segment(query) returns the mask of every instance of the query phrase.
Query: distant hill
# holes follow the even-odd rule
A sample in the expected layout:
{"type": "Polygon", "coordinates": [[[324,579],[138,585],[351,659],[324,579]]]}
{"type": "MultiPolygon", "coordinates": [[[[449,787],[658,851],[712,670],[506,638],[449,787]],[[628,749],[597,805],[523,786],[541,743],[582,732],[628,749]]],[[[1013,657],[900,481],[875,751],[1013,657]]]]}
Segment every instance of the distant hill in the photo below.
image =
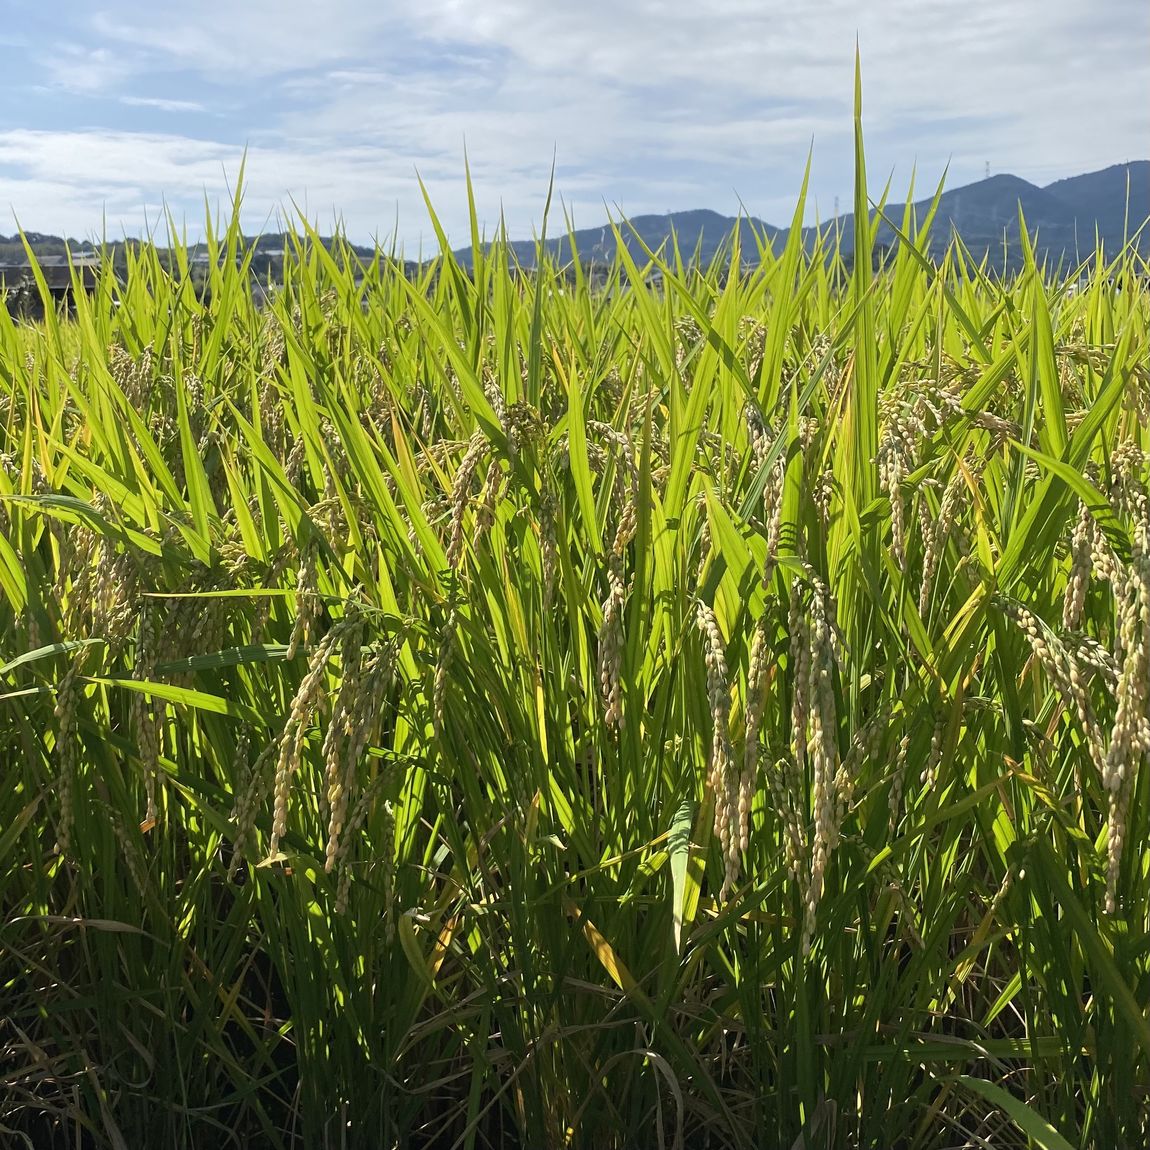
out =
{"type": "Polygon", "coordinates": [[[1128,164],[1116,165],[1100,171],[1061,180],[1047,186],[1045,190],[1078,214],[1097,218],[1101,233],[1117,238],[1121,236],[1126,216],[1128,192],[1130,221],[1144,220],[1150,212],[1150,161],[1140,161],[1128,164]]]}
{"type": "MultiPolygon", "coordinates": [[[[943,193],[932,229],[932,254],[940,256],[955,233],[977,259],[988,253],[993,267],[1018,267],[1023,255],[1019,239],[1019,208],[1039,258],[1051,265],[1074,265],[1091,257],[1098,238],[1111,256],[1150,218],[1150,161],[1138,161],[1067,179],[1039,187],[1012,175],[1000,175],[943,193]],[[1127,203],[1129,207],[1129,233],[1127,229],[1127,203]]],[[[887,246],[898,239],[893,229],[883,224],[878,230],[877,243],[887,246]]],[[[847,216],[841,221],[846,233],[844,250],[853,248],[853,216],[847,216]]],[[[888,205],[883,214],[901,225],[904,204],[888,205]]],[[[1137,239],[1140,252],[1150,255],[1150,227],[1137,239]]],[[[931,201],[927,198],[914,204],[918,220],[923,220],[931,201]]]]}
{"type": "MultiPolygon", "coordinates": [[[[675,234],[684,261],[696,254],[705,263],[712,261],[719,249],[729,241],[736,224],[765,236],[774,244],[785,232],[755,217],[745,217],[740,221],[708,209],[695,209],[659,215],[634,216],[621,228],[627,248],[638,261],[645,262],[644,244],[654,252],[675,234]],[[643,243],[634,238],[636,232],[643,243]]],[[[573,236],[581,262],[607,264],[614,262],[616,246],[615,237],[609,224],[598,228],[576,230],[573,236]]],[[[535,240],[510,241],[509,247],[521,264],[531,266],[537,257],[535,240]]],[[[568,235],[548,239],[548,251],[563,260],[572,258],[568,235]]],[[[469,246],[453,253],[464,265],[470,267],[473,253],[469,246]]],[[[754,240],[749,230],[741,238],[750,251],[754,251],[754,240]]]]}
{"type": "MultiPolygon", "coordinates": [[[[943,193],[932,229],[931,254],[941,256],[956,233],[975,257],[989,256],[993,266],[1017,268],[1022,258],[1019,231],[1019,207],[1040,260],[1065,265],[1085,260],[1094,252],[1096,233],[1111,255],[1123,247],[1129,186],[1129,231],[1132,235],[1150,216],[1150,161],[1137,161],[1066,179],[1041,187],[1013,175],[1002,174],[943,193]]],[[[726,244],[738,220],[706,209],[633,217],[620,228],[628,249],[637,260],[644,260],[643,244],[655,251],[675,232],[684,258],[696,251],[706,263],[726,244]]],[[[582,261],[612,261],[616,242],[610,227],[575,230],[573,238],[582,261]]],[[[846,214],[821,226],[825,229],[839,225],[844,255],[853,253],[853,214],[846,214]]],[[[786,231],[754,218],[742,220],[776,244],[786,239],[786,231]]],[[[535,241],[514,241],[510,246],[521,263],[530,266],[536,258],[535,241]]],[[[570,258],[570,240],[566,235],[548,240],[548,250],[562,259],[570,258]]],[[[885,247],[897,241],[895,230],[883,223],[878,230],[876,243],[885,247]]],[[[904,204],[887,204],[883,214],[901,226],[904,204]]],[[[932,202],[930,198],[915,202],[916,217],[922,222],[932,202]]],[[[1150,226],[1139,239],[1139,251],[1150,256],[1150,226]]],[[[470,247],[455,252],[463,264],[471,264],[470,247]]],[[[744,254],[753,251],[753,238],[747,233],[742,240],[744,254]]],[[[814,242],[815,228],[803,230],[807,246],[814,242]]]]}
{"type": "MultiPolygon", "coordinates": [[[[1094,251],[1096,235],[1111,255],[1150,218],[1150,161],[1141,160],[1061,180],[1041,188],[1014,175],[1002,174],[942,193],[932,232],[931,254],[939,258],[956,233],[976,258],[988,255],[994,268],[1017,268],[1021,261],[1018,214],[1020,205],[1039,259],[1064,267],[1088,259],[1094,251]]],[[[643,244],[655,251],[675,233],[684,259],[696,255],[707,264],[729,241],[738,220],[704,208],[660,215],[633,216],[621,229],[626,245],[638,262],[644,260],[643,244]]],[[[611,263],[615,255],[615,237],[609,225],[575,231],[573,241],[583,263],[611,263]]],[[[278,232],[248,239],[255,250],[251,268],[260,278],[278,278],[287,238],[278,232]]],[[[753,256],[755,241],[751,229],[777,246],[786,239],[786,230],[754,218],[743,218],[741,242],[744,256],[753,256]]],[[[26,234],[39,256],[94,250],[92,244],[39,233],[26,234]]],[[[18,236],[0,236],[0,264],[23,261],[25,252],[18,236]]],[[[848,214],[822,225],[824,229],[839,226],[844,255],[853,251],[853,217],[848,214]]],[[[532,266],[536,257],[535,241],[514,241],[509,245],[522,266],[532,266]]],[[[548,250],[563,261],[571,258],[570,240],[565,234],[548,240],[548,250]]],[[[884,223],[878,230],[877,244],[887,248],[898,240],[894,230],[884,223]]],[[[901,225],[904,204],[887,204],[884,215],[901,225]]],[[[1150,225],[1138,238],[1140,253],[1150,258],[1150,225]]],[[[371,260],[375,248],[352,244],[359,259],[371,260]]],[[[930,198],[915,202],[916,218],[922,221],[930,205],[930,198]]],[[[471,265],[471,246],[459,249],[455,255],[466,266],[471,265]]],[[[207,249],[198,244],[189,249],[189,257],[204,257],[207,249]]],[[[124,242],[111,245],[117,264],[123,257],[124,242]]],[[[807,227],[803,238],[808,247],[814,242],[815,230],[807,227]]]]}
{"type": "MultiPolygon", "coordinates": [[[[286,233],[267,233],[244,239],[245,248],[250,255],[250,268],[254,276],[262,281],[279,281],[282,276],[284,253],[292,247],[292,239],[286,233]]],[[[101,254],[101,247],[90,242],[27,231],[25,237],[43,266],[64,263],[69,252],[75,260],[81,254],[101,254]]],[[[0,235],[0,279],[4,278],[4,273],[22,272],[27,259],[25,247],[19,235],[8,236],[0,235]]],[[[102,250],[103,257],[110,258],[118,273],[126,269],[128,251],[140,249],[141,240],[129,239],[109,242],[102,250]]],[[[188,246],[186,253],[194,276],[202,278],[207,274],[210,256],[206,244],[198,243],[188,246]]],[[[372,246],[347,244],[356,257],[368,263],[375,257],[377,249],[372,246]]],[[[321,242],[330,250],[337,242],[330,237],[322,237],[321,242]]],[[[160,247],[161,260],[170,258],[171,253],[160,247]]],[[[405,266],[414,270],[418,265],[408,262],[405,266]]]]}
{"type": "MultiPolygon", "coordinates": [[[[987,251],[994,257],[1000,257],[1006,244],[1007,251],[1019,257],[1020,208],[1030,235],[1039,238],[1040,243],[1074,247],[1075,211],[1047,191],[1015,176],[1003,174],[994,176],[974,184],[944,192],[940,199],[932,231],[932,251],[940,255],[954,234],[960,236],[967,247],[980,258],[987,251]]],[[[884,224],[879,227],[877,243],[888,244],[898,239],[894,229],[884,224]]],[[[888,218],[901,226],[904,204],[893,204],[883,210],[888,218]]],[[[916,219],[922,221],[928,213],[931,200],[915,202],[916,219]]],[[[853,246],[853,219],[853,215],[845,220],[849,237],[843,246],[849,251],[853,246]]]]}

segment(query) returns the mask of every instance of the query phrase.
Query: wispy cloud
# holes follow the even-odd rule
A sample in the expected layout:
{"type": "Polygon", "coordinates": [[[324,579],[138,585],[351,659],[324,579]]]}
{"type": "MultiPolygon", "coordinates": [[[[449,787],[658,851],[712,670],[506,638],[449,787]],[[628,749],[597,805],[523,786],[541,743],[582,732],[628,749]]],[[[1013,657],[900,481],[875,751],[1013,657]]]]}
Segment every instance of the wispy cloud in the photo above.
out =
{"type": "Polygon", "coordinates": [[[132,73],[131,63],[124,53],[107,47],[99,47],[64,41],[36,51],[38,63],[44,77],[51,86],[81,95],[99,94],[115,87],[132,73]]]}
{"type": "Polygon", "coordinates": [[[337,148],[314,153],[292,149],[239,146],[163,133],[89,131],[50,132],[15,130],[0,133],[0,211],[7,206],[24,226],[86,235],[104,221],[111,235],[137,231],[143,222],[158,223],[167,209],[198,233],[206,204],[211,212],[229,212],[236,178],[245,157],[249,176],[243,190],[244,218],[248,228],[279,227],[299,210],[326,229],[344,221],[350,208],[364,232],[385,238],[393,232],[399,198],[408,191],[410,178],[389,176],[373,155],[359,148],[337,148]],[[33,190],[37,219],[32,220],[24,206],[33,190]]]}
{"type": "Polygon", "coordinates": [[[158,6],[144,0],[117,0],[89,18],[93,33],[107,41],[160,53],[207,76],[232,80],[238,72],[256,80],[301,69],[315,68],[358,57],[366,49],[376,50],[387,43],[389,29],[397,23],[397,14],[386,6],[354,0],[326,0],[321,8],[309,0],[198,0],[194,6],[158,6]]]}
{"type": "Polygon", "coordinates": [[[195,101],[143,96],[129,96],[120,96],[120,103],[130,107],[139,107],[152,108],[167,112],[177,113],[202,112],[206,111],[205,105],[195,101]]]}

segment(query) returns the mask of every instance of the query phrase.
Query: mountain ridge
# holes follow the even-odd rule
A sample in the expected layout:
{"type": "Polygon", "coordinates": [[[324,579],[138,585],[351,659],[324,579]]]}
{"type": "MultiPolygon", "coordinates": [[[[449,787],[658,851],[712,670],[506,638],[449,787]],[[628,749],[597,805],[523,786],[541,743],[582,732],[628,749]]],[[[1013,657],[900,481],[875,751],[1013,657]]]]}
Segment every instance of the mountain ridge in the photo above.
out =
{"type": "MultiPolygon", "coordinates": [[[[1079,263],[1094,254],[1096,234],[1111,257],[1150,217],[1150,159],[1116,165],[1039,186],[1007,172],[942,192],[932,228],[930,254],[941,258],[955,233],[977,260],[989,255],[992,265],[1015,269],[1023,262],[1019,229],[1019,206],[1039,261],[1079,263]]],[[[635,260],[645,261],[644,245],[654,251],[675,232],[684,256],[697,250],[705,263],[719,254],[736,225],[747,226],[774,243],[785,241],[788,230],[749,216],[729,217],[705,208],[659,215],[638,215],[619,222],[625,243],[635,260]]],[[[548,251],[560,258],[570,258],[571,237],[582,261],[611,262],[615,241],[609,223],[547,240],[548,251]]],[[[803,231],[805,244],[810,248],[819,234],[839,229],[842,254],[853,254],[854,213],[846,213],[803,231]]],[[[536,241],[510,241],[509,246],[524,267],[534,264],[536,241]]],[[[884,221],[877,229],[876,246],[886,248],[898,241],[896,230],[884,221]]],[[[887,203],[883,215],[901,227],[905,203],[887,203]]],[[[931,196],[913,202],[916,218],[921,225],[933,201],[931,196]]],[[[1139,238],[1138,250],[1150,256],[1150,227],[1146,227],[1139,238]]],[[[466,266],[471,264],[471,248],[465,246],[454,253],[466,266]]]]}
{"type": "MultiPolygon", "coordinates": [[[[1136,160],[1065,178],[1040,186],[1007,172],[942,192],[931,233],[930,255],[939,259],[956,234],[975,259],[988,258],[992,267],[1014,270],[1023,262],[1018,218],[1020,206],[1037,258],[1050,264],[1077,264],[1093,256],[1097,239],[1111,258],[1141,228],[1136,247],[1145,258],[1150,253],[1150,192],[1150,160],[1136,160]]],[[[749,228],[775,245],[785,241],[789,230],[751,216],[727,216],[706,207],[661,214],[641,214],[617,222],[627,248],[638,262],[646,262],[645,247],[655,251],[675,235],[684,258],[695,254],[706,264],[724,250],[735,226],[749,228]]],[[[570,260],[572,238],[582,263],[610,263],[614,258],[616,240],[610,222],[549,238],[548,252],[563,261],[570,260]]],[[[24,233],[38,257],[98,251],[98,244],[36,232],[24,233]]],[[[803,230],[804,243],[810,251],[819,235],[838,229],[842,255],[851,257],[855,238],[852,212],[803,230]]],[[[247,239],[260,256],[254,266],[270,268],[282,248],[283,234],[265,234],[247,239]]],[[[533,266],[537,255],[536,240],[516,240],[507,245],[523,267],[533,266]]],[[[24,259],[20,236],[0,236],[0,263],[24,259]]],[[[883,220],[876,230],[876,248],[888,249],[899,240],[895,228],[883,220]]],[[[885,204],[885,218],[901,227],[905,203],[885,204]]],[[[934,199],[927,197],[913,202],[914,215],[921,225],[934,199]]],[[[469,244],[453,252],[463,266],[471,266],[472,252],[469,244]]],[[[360,258],[372,258],[376,249],[370,245],[350,244],[360,258]]],[[[203,244],[190,247],[190,254],[205,250],[203,244]]]]}

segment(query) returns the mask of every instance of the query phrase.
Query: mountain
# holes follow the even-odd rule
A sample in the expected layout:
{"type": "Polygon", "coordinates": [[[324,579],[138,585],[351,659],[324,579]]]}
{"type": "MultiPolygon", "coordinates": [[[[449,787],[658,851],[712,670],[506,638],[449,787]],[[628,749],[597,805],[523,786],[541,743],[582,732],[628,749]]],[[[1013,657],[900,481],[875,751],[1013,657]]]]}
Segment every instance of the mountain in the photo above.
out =
{"type": "MultiPolygon", "coordinates": [[[[1075,212],[1048,192],[1014,176],[1005,174],[991,177],[977,183],[942,193],[932,230],[932,253],[941,255],[953,234],[959,235],[967,247],[980,258],[987,251],[994,257],[1000,255],[1005,242],[1009,251],[1019,253],[1020,209],[1030,235],[1040,237],[1042,243],[1073,244],[1075,212]]],[[[894,229],[885,223],[878,228],[877,243],[888,244],[898,239],[894,229]]],[[[894,204],[885,209],[884,215],[901,226],[904,204],[894,204]]],[[[914,204],[915,219],[924,221],[931,204],[930,199],[914,204]]],[[[853,221],[847,250],[853,243],[853,221]]]]}
{"type": "Polygon", "coordinates": [[[1126,222],[1128,205],[1132,232],[1150,215],[1150,161],[1140,161],[1118,165],[1096,172],[1061,180],[1047,186],[1045,190],[1082,216],[1095,218],[1103,235],[1118,239],[1122,237],[1126,222]]]}
{"type": "MultiPolygon", "coordinates": [[[[1020,206],[1039,259],[1052,267],[1068,267],[1091,258],[1097,237],[1112,257],[1150,217],[1150,160],[1122,164],[1040,186],[1006,173],[942,193],[932,229],[930,253],[939,259],[956,234],[976,259],[987,257],[992,268],[1016,269],[1022,261],[1018,215],[1020,206]]],[[[741,227],[740,242],[745,258],[754,254],[758,237],[766,237],[777,251],[787,232],[754,217],[738,220],[710,210],[698,209],[665,214],[635,216],[619,226],[624,242],[637,262],[645,262],[644,246],[657,251],[674,233],[684,260],[696,256],[706,264],[726,249],[736,224],[741,227]]],[[[575,247],[583,264],[609,264],[614,260],[616,241],[610,225],[574,231],[575,247]]],[[[288,236],[268,233],[245,241],[254,248],[252,270],[261,279],[279,279],[288,236]]],[[[93,249],[91,244],[38,233],[27,233],[27,238],[38,255],[53,256],[93,249]]],[[[821,226],[823,230],[839,228],[842,253],[849,258],[853,251],[853,218],[849,213],[821,226]]],[[[0,264],[24,262],[24,248],[18,236],[0,236],[0,264]]],[[[536,257],[536,243],[513,240],[509,246],[521,266],[532,267],[536,257]]],[[[548,252],[563,262],[571,259],[570,238],[564,234],[547,240],[548,252]]],[[[884,221],[877,230],[877,244],[885,250],[897,242],[896,232],[884,221]]],[[[886,204],[884,215],[901,228],[904,204],[886,204]]],[[[1140,254],[1150,259],[1150,228],[1146,226],[1137,239],[1140,254]]],[[[124,249],[138,241],[120,241],[110,246],[117,266],[124,258],[124,249]]],[[[913,204],[916,220],[923,221],[932,202],[928,197],[913,204]]],[[[375,253],[371,246],[349,245],[360,259],[370,260],[375,253]]],[[[454,253],[464,266],[472,264],[470,245],[454,253]]],[[[187,253],[193,260],[206,258],[206,249],[196,244],[187,253]]],[[[803,239],[809,250],[816,238],[816,229],[806,228],[803,239]]]]}
{"type": "MultiPolygon", "coordinates": [[[[942,193],[932,227],[930,252],[939,259],[956,234],[977,260],[987,256],[992,267],[1015,269],[1023,262],[1019,230],[1019,208],[1039,260],[1052,266],[1076,264],[1094,254],[1096,234],[1111,256],[1124,244],[1128,186],[1130,235],[1150,218],[1150,161],[1137,161],[1058,181],[1041,188],[1014,175],[1002,174],[942,193]]],[[[708,263],[727,243],[738,220],[706,209],[634,217],[619,227],[627,247],[637,261],[644,261],[643,244],[655,251],[674,233],[685,259],[698,249],[699,258],[708,263]]],[[[609,226],[575,231],[572,238],[583,262],[611,262],[616,244],[609,226]]],[[[838,227],[844,256],[853,253],[853,214],[846,214],[821,226],[824,231],[838,227]]],[[[786,231],[755,218],[742,220],[777,246],[786,239],[786,231]]],[[[535,241],[515,241],[509,245],[520,263],[531,267],[536,257],[535,241]]],[[[548,239],[548,251],[562,260],[572,256],[569,237],[548,239]]],[[[885,249],[898,241],[894,228],[883,222],[877,230],[876,243],[885,249]]],[[[905,204],[886,204],[883,214],[901,228],[905,204]]],[[[913,203],[915,218],[922,223],[933,201],[929,198],[913,203]]],[[[1148,226],[1137,243],[1142,254],[1150,256],[1150,230],[1148,226]]],[[[754,250],[752,237],[745,232],[740,239],[744,253],[754,250]]],[[[468,267],[472,256],[470,246],[454,253],[468,267]]],[[[806,228],[803,236],[808,248],[815,242],[816,228],[806,228]]]]}
{"type": "MultiPolygon", "coordinates": [[[[1116,255],[1126,240],[1127,183],[1129,179],[1129,235],[1150,217],[1150,161],[1139,161],[1059,181],[1041,188],[1012,175],[997,175],[970,185],[943,192],[932,228],[931,254],[939,258],[956,234],[977,260],[988,254],[992,266],[1016,268],[1022,263],[1019,214],[1020,209],[1039,260],[1053,266],[1078,264],[1094,254],[1096,235],[1109,255],[1116,255]]],[[[877,243],[885,247],[897,241],[895,230],[884,222],[878,229],[877,243]]],[[[842,219],[845,252],[853,250],[853,216],[842,219]]],[[[904,204],[890,204],[883,210],[886,217],[901,227],[904,204]]],[[[922,222],[932,203],[926,198],[913,204],[916,218],[922,222]]],[[[1139,250],[1150,254],[1150,235],[1139,236],[1139,250]]]]}
{"type": "MultiPolygon", "coordinates": [[[[708,209],[695,209],[659,215],[642,215],[633,217],[620,227],[625,247],[640,264],[647,262],[644,246],[655,251],[675,234],[684,261],[696,255],[704,263],[709,263],[728,244],[736,224],[766,236],[774,243],[785,233],[755,217],[745,217],[740,221],[708,209]]],[[[573,234],[579,258],[585,264],[611,264],[614,260],[617,246],[614,233],[608,223],[598,228],[576,230],[573,234]]],[[[534,266],[537,246],[535,240],[509,241],[508,248],[523,267],[534,266]]],[[[548,252],[563,262],[572,258],[569,236],[565,233],[547,239],[548,252]]],[[[453,253],[466,268],[472,264],[472,250],[469,246],[453,253]]],[[[753,250],[755,241],[749,230],[740,235],[744,248],[753,250]]]]}

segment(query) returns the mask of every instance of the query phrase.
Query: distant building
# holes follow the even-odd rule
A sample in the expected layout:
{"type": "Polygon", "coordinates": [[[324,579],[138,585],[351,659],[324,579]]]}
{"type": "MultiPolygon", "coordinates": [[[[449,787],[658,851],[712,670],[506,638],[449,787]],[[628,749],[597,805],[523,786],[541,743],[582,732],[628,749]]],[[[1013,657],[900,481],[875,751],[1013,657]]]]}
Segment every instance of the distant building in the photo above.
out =
{"type": "MultiPolygon", "coordinates": [[[[37,257],[37,263],[49,295],[58,304],[66,304],[71,300],[74,286],[77,281],[88,292],[94,290],[100,274],[101,262],[99,255],[93,252],[75,252],[68,255],[46,255],[37,257]]],[[[43,314],[44,303],[31,265],[26,259],[21,261],[0,262],[0,295],[13,313],[33,318],[43,314]]]]}

